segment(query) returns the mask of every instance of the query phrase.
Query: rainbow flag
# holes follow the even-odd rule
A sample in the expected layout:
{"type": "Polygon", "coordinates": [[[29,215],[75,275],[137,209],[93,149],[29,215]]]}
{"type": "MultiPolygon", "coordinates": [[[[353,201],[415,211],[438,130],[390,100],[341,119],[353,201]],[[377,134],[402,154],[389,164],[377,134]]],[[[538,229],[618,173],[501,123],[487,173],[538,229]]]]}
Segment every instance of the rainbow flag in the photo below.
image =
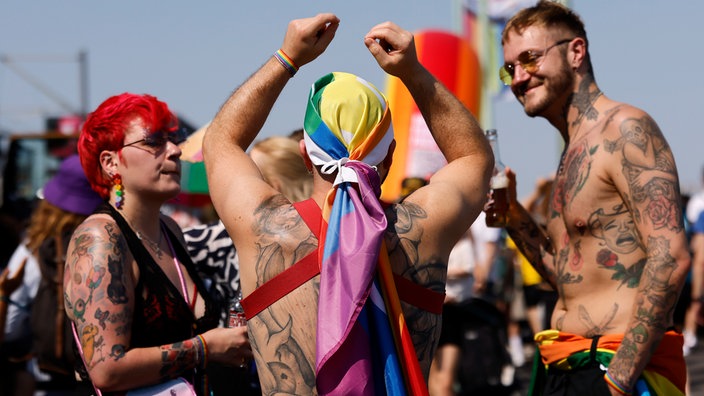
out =
{"type": "Polygon", "coordinates": [[[318,393],[322,395],[417,395],[428,394],[408,330],[405,325],[383,241],[387,223],[383,208],[379,200],[381,180],[375,168],[386,156],[392,140],[390,114],[385,97],[372,85],[358,77],[347,73],[331,73],[316,81],[311,89],[304,127],[304,138],[309,155],[314,164],[321,167],[321,173],[336,174],[335,181],[327,196],[323,210],[323,225],[328,224],[319,241],[321,270],[316,347],[316,377],[318,393]]]}

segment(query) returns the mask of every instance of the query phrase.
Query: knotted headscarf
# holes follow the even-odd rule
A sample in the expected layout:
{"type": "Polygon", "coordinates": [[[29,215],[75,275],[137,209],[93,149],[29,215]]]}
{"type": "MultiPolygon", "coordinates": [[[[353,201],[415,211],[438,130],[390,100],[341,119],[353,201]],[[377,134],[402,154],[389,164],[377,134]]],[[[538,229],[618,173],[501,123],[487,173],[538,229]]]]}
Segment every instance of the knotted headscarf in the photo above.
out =
{"type": "Polygon", "coordinates": [[[324,228],[319,242],[321,271],[316,348],[316,374],[318,391],[320,395],[341,394],[369,395],[380,394],[404,395],[428,393],[413,389],[425,385],[400,306],[383,240],[387,222],[380,200],[381,181],[375,166],[383,161],[393,140],[391,117],[386,98],[375,86],[352,74],[335,72],[321,78],[313,84],[309,97],[304,124],[306,148],[313,163],[325,174],[336,175],[332,189],[328,192],[323,209],[324,228]]]}

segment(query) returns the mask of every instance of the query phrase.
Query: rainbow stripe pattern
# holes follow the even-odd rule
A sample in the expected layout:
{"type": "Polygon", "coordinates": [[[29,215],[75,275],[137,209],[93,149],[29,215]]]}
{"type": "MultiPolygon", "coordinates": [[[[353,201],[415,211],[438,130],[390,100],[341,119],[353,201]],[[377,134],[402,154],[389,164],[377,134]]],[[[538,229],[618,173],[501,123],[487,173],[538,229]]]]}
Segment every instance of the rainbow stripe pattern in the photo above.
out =
{"type": "Polygon", "coordinates": [[[319,241],[321,273],[316,346],[316,377],[318,392],[322,395],[404,395],[428,394],[410,336],[401,311],[383,239],[387,223],[379,197],[381,193],[381,180],[374,166],[384,161],[393,140],[390,112],[385,96],[370,83],[352,74],[336,72],[322,77],[311,88],[304,124],[306,148],[311,159],[326,174],[337,175],[332,188],[328,193],[323,208],[324,229],[319,241]]]}

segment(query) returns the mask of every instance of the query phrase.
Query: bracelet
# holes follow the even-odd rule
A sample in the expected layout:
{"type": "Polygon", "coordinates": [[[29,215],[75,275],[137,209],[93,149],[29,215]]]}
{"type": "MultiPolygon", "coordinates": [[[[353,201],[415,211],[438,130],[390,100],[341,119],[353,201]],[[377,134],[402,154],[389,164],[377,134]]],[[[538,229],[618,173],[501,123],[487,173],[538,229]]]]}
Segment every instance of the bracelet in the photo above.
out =
{"type": "Polygon", "coordinates": [[[284,51],[280,49],[274,53],[274,56],[289,73],[292,78],[297,72],[299,68],[291,58],[283,52],[284,51]]]}
{"type": "Polygon", "coordinates": [[[200,334],[195,337],[198,339],[200,346],[201,354],[202,358],[198,359],[200,368],[204,370],[207,366],[207,362],[208,354],[207,344],[202,336],[200,334]]]}
{"type": "Polygon", "coordinates": [[[623,395],[629,396],[632,395],[632,390],[628,390],[611,377],[608,371],[608,370],[604,373],[604,378],[607,384],[617,391],[619,393],[623,395]]]}

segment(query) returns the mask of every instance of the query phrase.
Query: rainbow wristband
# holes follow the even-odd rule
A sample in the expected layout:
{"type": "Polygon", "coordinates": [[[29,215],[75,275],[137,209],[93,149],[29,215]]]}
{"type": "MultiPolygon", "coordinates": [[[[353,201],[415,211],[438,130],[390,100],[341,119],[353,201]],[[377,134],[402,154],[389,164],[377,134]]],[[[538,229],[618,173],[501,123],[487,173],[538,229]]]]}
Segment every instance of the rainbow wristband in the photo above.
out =
{"type": "Polygon", "coordinates": [[[623,395],[629,396],[632,395],[632,390],[628,390],[612,378],[607,370],[604,375],[604,378],[607,384],[614,389],[619,393],[623,395]]]}
{"type": "Polygon", "coordinates": [[[208,352],[207,344],[202,336],[203,335],[197,335],[196,337],[199,341],[203,350],[202,358],[199,362],[200,368],[204,370],[207,366],[207,362],[208,352]]]}
{"type": "Polygon", "coordinates": [[[280,49],[274,53],[274,56],[289,73],[292,78],[297,72],[299,68],[291,58],[283,52],[284,51],[280,49]]]}

